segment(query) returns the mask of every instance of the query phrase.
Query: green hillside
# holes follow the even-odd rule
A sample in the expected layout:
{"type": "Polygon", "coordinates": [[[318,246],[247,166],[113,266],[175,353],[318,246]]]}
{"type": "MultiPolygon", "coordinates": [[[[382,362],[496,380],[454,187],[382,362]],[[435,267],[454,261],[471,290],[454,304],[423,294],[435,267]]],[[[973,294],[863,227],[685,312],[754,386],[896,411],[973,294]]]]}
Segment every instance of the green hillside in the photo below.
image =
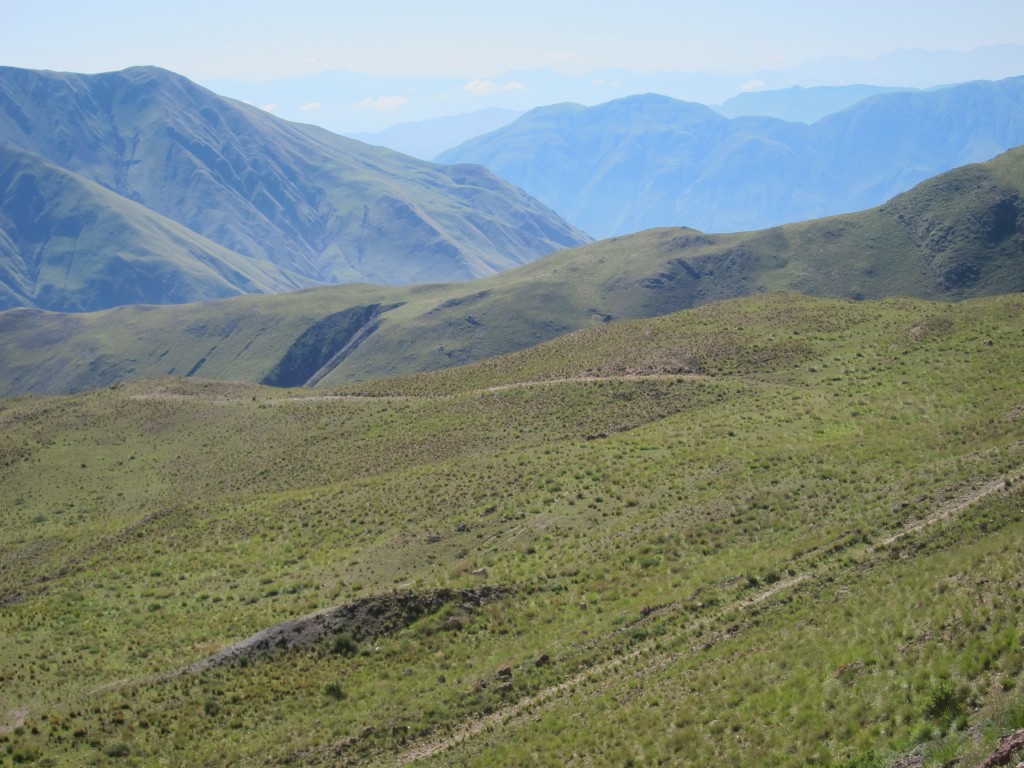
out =
{"type": "MultiPolygon", "coordinates": [[[[1003,734],[1024,727],[1022,613],[1024,558],[1024,296],[1017,294],[951,304],[902,299],[860,302],[768,293],[647,320],[597,325],[509,357],[393,381],[301,391],[176,378],[139,381],[73,396],[0,400],[0,754],[6,762],[42,765],[469,765],[733,765],[976,766],[1003,734]]],[[[345,324],[344,316],[307,344],[311,349],[345,324]]],[[[369,288],[351,304],[383,303],[369,288]]]]}
{"type": "Polygon", "coordinates": [[[563,251],[518,269],[473,282],[393,288],[358,285],[319,288],[291,295],[241,297],[220,302],[174,307],[131,307],[75,316],[20,310],[0,314],[0,394],[79,391],[134,377],[170,374],[281,384],[278,372],[284,364],[290,385],[313,381],[322,386],[457,365],[521,349],[572,331],[616,319],[657,316],[722,299],[768,291],[793,290],[812,295],[865,299],[893,296],[957,299],[1024,290],[1024,149],[1014,149],[993,160],[945,173],[872,210],[749,233],[709,235],[686,229],[657,229],[563,251]]]}

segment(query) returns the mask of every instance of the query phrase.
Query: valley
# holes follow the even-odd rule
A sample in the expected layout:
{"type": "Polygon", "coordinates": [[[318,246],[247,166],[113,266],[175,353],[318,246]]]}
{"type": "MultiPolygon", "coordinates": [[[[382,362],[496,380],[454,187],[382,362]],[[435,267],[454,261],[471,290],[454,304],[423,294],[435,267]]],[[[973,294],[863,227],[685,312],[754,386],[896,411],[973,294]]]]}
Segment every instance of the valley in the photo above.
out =
{"type": "Polygon", "coordinates": [[[566,333],[620,319],[656,316],[737,296],[782,290],[862,300],[898,296],[952,300],[1024,290],[1024,150],[1017,148],[986,163],[965,166],[935,177],[875,209],[753,232],[711,235],[688,229],[661,228],[561,251],[522,267],[478,281],[397,287],[351,284],[269,296],[248,295],[219,302],[160,307],[128,306],[95,313],[60,314],[20,308],[0,314],[0,395],[30,392],[66,393],[106,386],[127,379],[171,374],[268,384],[334,386],[349,382],[445,368],[527,348],[566,333]]]}
{"type": "MultiPolygon", "coordinates": [[[[261,95],[335,86],[300,99],[234,101],[156,65],[85,74],[0,66],[0,766],[727,766],[870,768],[990,768],[1024,759],[1024,142],[1023,77],[952,83],[788,85],[798,66],[738,75],[525,69],[497,79],[330,72],[237,89],[261,95]],[[398,144],[434,163],[276,116],[282,113],[395,125],[361,138],[398,144]],[[732,89],[716,108],[637,90],[625,81],[732,89]],[[609,97],[595,106],[535,100],[555,87],[609,97]]],[[[903,62],[1005,68],[1024,47],[995,45],[972,52],[901,51],[876,59],[887,67],[903,62]]],[[[419,40],[443,7],[389,18],[388,31],[412,24],[419,40]]],[[[260,22],[256,8],[218,37],[217,52],[260,22]]],[[[819,72],[871,72],[871,61],[818,59],[819,72]]],[[[430,40],[446,59],[459,53],[445,31],[430,40]]],[[[399,48],[374,33],[358,40],[395,55],[399,48]]]]}

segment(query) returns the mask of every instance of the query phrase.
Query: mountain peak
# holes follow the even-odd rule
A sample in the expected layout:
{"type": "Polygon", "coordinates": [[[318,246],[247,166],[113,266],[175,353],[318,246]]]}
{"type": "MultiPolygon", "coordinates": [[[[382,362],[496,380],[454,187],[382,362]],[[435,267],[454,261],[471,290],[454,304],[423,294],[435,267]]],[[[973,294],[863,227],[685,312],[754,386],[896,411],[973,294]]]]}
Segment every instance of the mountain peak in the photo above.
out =
{"type": "Polygon", "coordinates": [[[707,107],[656,94],[639,94],[539,120],[534,112],[503,128],[439,155],[446,162],[481,162],[599,238],[668,225],[691,225],[708,232],[748,230],[868,208],[936,174],[965,163],[986,160],[1024,140],[1024,77],[979,81],[929,91],[871,94],[851,107],[836,90],[815,95],[838,96],[840,111],[809,124],[758,116],[726,118],[707,107]]]}
{"type": "MultiPolygon", "coordinates": [[[[491,274],[590,239],[529,196],[482,169],[470,181],[456,182],[447,169],[303,125],[285,122],[268,113],[218,95],[173,72],[151,65],[94,75],[0,69],[0,140],[147,208],[240,257],[298,276],[307,283],[363,281],[394,284],[465,279],[491,274]]],[[[90,255],[99,265],[118,242],[117,232],[110,232],[112,248],[90,255]]]]}

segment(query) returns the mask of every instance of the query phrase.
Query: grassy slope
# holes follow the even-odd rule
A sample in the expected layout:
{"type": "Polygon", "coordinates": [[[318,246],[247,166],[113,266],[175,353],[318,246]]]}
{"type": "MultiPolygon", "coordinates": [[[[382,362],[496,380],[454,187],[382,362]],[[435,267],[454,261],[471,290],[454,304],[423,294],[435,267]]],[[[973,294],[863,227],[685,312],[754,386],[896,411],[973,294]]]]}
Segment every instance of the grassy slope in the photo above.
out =
{"type": "Polygon", "coordinates": [[[149,309],[128,308],[74,317],[25,312],[0,314],[0,367],[5,373],[0,393],[35,391],[65,392],[100,386],[128,377],[186,373],[201,363],[201,376],[260,382],[311,324],[346,308],[378,303],[395,307],[383,313],[379,326],[321,382],[325,385],[450,366],[513,351],[612,318],[655,316],[720,299],[771,290],[796,290],[815,295],[868,298],[897,295],[955,299],[1024,289],[1024,203],[1024,150],[1013,150],[988,163],[964,167],[929,181],[873,210],[750,233],[707,235],[680,229],[653,230],[558,253],[519,269],[474,282],[398,288],[344,286],[312,290],[295,296],[247,297],[213,304],[149,309]]]}
{"type": "Polygon", "coordinates": [[[284,292],[306,287],[315,282],[268,263],[245,258],[138,204],[28,153],[7,145],[0,147],[0,228],[5,234],[0,250],[0,281],[11,289],[11,295],[0,298],[0,306],[7,308],[26,304],[57,311],[90,311],[118,304],[163,304],[219,298],[250,292],[284,292]]]}
{"type": "Polygon", "coordinates": [[[775,294],[716,304],[665,318],[597,326],[507,358],[412,378],[302,394],[242,385],[171,379],[136,383],[72,397],[0,400],[0,482],[5,490],[0,545],[0,718],[8,755],[74,765],[121,760],[128,764],[401,764],[421,754],[425,764],[632,764],[886,765],[887,756],[919,745],[929,766],[988,748],[1002,728],[1021,727],[1021,557],[1024,454],[1024,314],[1020,295],[948,305],[906,300],[847,302],[775,294]],[[395,588],[476,585],[478,567],[518,592],[478,609],[455,605],[340,656],[323,646],[184,677],[159,678],[263,627],[350,599],[395,588]],[[938,513],[949,517],[914,532],[913,522],[938,513]]]}

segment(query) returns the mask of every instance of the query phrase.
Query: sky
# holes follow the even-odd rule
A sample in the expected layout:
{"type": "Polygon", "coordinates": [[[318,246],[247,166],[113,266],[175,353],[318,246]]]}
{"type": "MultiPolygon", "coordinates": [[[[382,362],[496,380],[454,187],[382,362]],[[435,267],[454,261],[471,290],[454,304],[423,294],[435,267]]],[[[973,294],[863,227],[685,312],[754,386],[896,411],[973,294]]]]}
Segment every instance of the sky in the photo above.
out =
{"type": "Polygon", "coordinates": [[[153,63],[200,81],[227,79],[256,82],[342,69],[376,75],[429,75],[480,78],[514,70],[546,67],[573,75],[610,66],[639,71],[697,71],[735,74],[789,66],[827,56],[872,58],[893,50],[911,48],[964,50],[1001,43],[1024,43],[1024,4],[1016,0],[861,0],[855,3],[826,0],[699,0],[518,0],[514,2],[439,0],[295,0],[280,2],[221,0],[0,0],[0,65],[94,73],[153,63]]]}
{"type": "Polygon", "coordinates": [[[148,63],[172,70],[220,93],[249,103],[289,120],[314,123],[340,133],[375,132],[398,123],[462,114],[493,107],[518,111],[567,100],[590,105],[633,93],[657,92],[681,99],[715,105],[744,90],[867,82],[878,85],[928,87],[967,80],[1024,74],[1024,2],[1009,0],[863,0],[857,3],[830,0],[523,0],[496,2],[489,0],[273,0],[0,0],[0,65],[88,73],[105,72],[148,63]],[[965,51],[1003,44],[1022,46],[994,63],[886,60],[879,67],[829,66],[825,58],[866,61],[900,50],[965,51]],[[659,73],[686,73],[687,77],[658,77],[659,73]]]}

